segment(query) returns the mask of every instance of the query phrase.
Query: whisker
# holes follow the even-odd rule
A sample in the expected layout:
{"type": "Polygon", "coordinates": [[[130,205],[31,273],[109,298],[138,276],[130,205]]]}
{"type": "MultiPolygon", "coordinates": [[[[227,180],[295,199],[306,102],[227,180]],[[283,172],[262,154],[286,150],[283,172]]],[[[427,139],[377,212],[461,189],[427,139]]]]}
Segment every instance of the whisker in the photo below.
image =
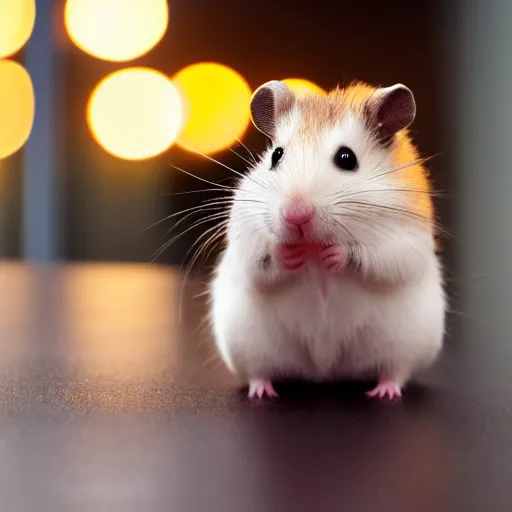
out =
{"type": "MultiPolygon", "coordinates": [[[[175,217],[189,212],[194,211],[194,212],[203,210],[207,211],[210,204],[200,204],[202,205],[197,205],[174,213],[163,218],[155,222],[154,223],[138,232],[137,234],[140,234],[162,223],[175,217]]],[[[217,203],[212,203],[211,207],[218,207],[217,203]]]]}
{"type": "MultiPolygon", "coordinates": [[[[245,144],[241,141],[239,137],[235,135],[234,138],[248,153],[256,164],[256,160],[253,154],[245,144]]],[[[233,132],[233,127],[231,123],[227,122],[227,118],[223,118],[220,120],[225,129],[230,130],[228,131],[233,132]]]]}
{"type": "Polygon", "coordinates": [[[441,155],[443,153],[438,153],[433,155],[426,157],[421,158],[397,168],[392,169],[378,174],[369,178],[368,177],[368,181],[372,181],[380,177],[397,172],[404,170],[415,165],[426,163],[426,162],[431,160],[436,157],[441,155]]]}
{"type": "Polygon", "coordinates": [[[267,188],[267,187],[255,180],[249,175],[246,175],[238,171],[219,161],[206,154],[203,153],[196,150],[191,150],[195,153],[220,166],[229,170],[235,174],[241,177],[242,179],[247,178],[257,185],[263,188],[267,188]]]}
{"type": "Polygon", "coordinates": [[[373,189],[366,189],[350,192],[352,193],[346,194],[340,192],[338,196],[335,196],[339,199],[347,197],[352,197],[359,194],[363,195],[364,194],[378,192],[402,192],[415,194],[415,193],[427,195],[433,197],[444,197],[442,198],[454,197],[442,191],[432,191],[421,189],[402,188],[398,188],[390,187],[391,188],[373,189]]]}
{"type": "MultiPolygon", "coordinates": [[[[200,299],[204,297],[208,297],[210,294],[210,290],[208,289],[206,289],[198,293],[193,296],[193,299],[200,299]]],[[[202,282],[204,283],[201,283],[203,287],[207,287],[205,286],[209,283],[205,282],[202,282]]]]}
{"type": "MultiPolygon", "coordinates": [[[[200,250],[193,258],[193,259],[185,273],[181,286],[180,292],[180,296],[178,310],[178,320],[181,324],[182,312],[182,302],[185,286],[189,278],[190,273],[196,260],[201,252],[200,250]]],[[[190,252],[197,244],[199,242],[213,230],[218,230],[219,226],[217,225],[210,228],[200,235],[194,243],[187,252],[185,258],[185,262],[190,252]]],[[[227,225],[227,221],[226,221],[220,225],[220,229],[222,229],[227,225]]]]}
{"type": "MultiPolygon", "coordinates": [[[[396,215],[401,216],[406,219],[416,221],[428,226],[435,226],[431,219],[418,214],[397,208],[392,207],[388,207],[384,205],[374,205],[368,206],[368,205],[364,208],[352,208],[352,211],[356,213],[362,213],[363,218],[365,218],[367,222],[378,220],[382,221],[382,210],[392,212],[396,215]],[[373,207],[374,211],[370,211],[373,207]]],[[[334,216],[339,216],[335,212],[334,216]]]]}
{"type": "Polygon", "coordinates": [[[365,213],[370,215],[375,213],[370,210],[373,208],[384,210],[391,211],[398,213],[409,215],[414,218],[426,221],[431,222],[432,219],[423,215],[397,207],[377,203],[373,203],[361,201],[354,201],[352,200],[348,201],[339,201],[334,204],[343,206],[350,205],[361,206],[365,208],[365,213]]]}
{"type": "MultiPolygon", "coordinates": [[[[336,203],[357,212],[362,213],[366,219],[372,218],[372,222],[381,215],[381,214],[374,209],[381,210],[391,211],[404,217],[419,221],[432,227],[437,234],[442,234],[451,238],[453,235],[439,225],[438,221],[434,218],[427,217],[420,214],[397,207],[375,203],[371,203],[354,201],[349,201],[343,202],[336,203]]],[[[339,214],[335,213],[333,214],[337,216],[339,214]]]]}
{"type": "Polygon", "coordinates": [[[225,234],[228,224],[227,222],[223,222],[218,225],[212,227],[207,230],[203,233],[201,235],[190,248],[185,257],[185,261],[186,261],[190,253],[205,236],[210,235],[200,246],[198,246],[190,263],[188,267],[192,268],[203,251],[212,241],[225,234]]]}
{"type": "Polygon", "coordinates": [[[172,167],[179,171],[196,179],[209,184],[215,187],[228,190],[232,190],[236,189],[233,187],[229,187],[207,180],[187,171],[174,165],[170,165],[172,167]]]}
{"type": "Polygon", "coordinates": [[[215,248],[217,243],[220,241],[222,241],[225,235],[225,231],[221,230],[217,233],[217,234],[212,236],[207,242],[205,242],[204,246],[205,250],[207,246],[210,245],[210,248],[208,252],[205,256],[205,259],[208,260],[211,254],[215,248]]]}
{"type": "Polygon", "coordinates": [[[235,138],[240,145],[248,152],[252,159],[254,164],[257,164],[257,160],[253,153],[250,150],[238,137],[235,137],[235,138]]]}
{"type": "MultiPolygon", "coordinates": [[[[203,210],[196,210],[179,219],[167,232],[166,235],[168,236],[178,226],[184,221],[192,216],[203,212],[203,210]]],[[[216,208],[214,209],[207,209],[206,211],[217,211],[220,212],[216,214],[222,213],[223,208],[216,208]]],[[[209,218],[209,216],[205,217],[201,217],[204,218],[209,218]]],[[[229,215],[229,212],[225,212],[228,213],[229,215]]]]}
{"type": "Polygon", "coordinates": [[[237,152],[234,149],[230,148],[230,151],[234,153],[236,155],[246,163],[250,166],[252,167],[253,165],[253,163],[248,160],[237,152]]]}
{"type": "Polygon", "coordinates": [[[378,226],[379,230],[385,230],[391,232],[395,232],[395,228],[388,223],[383,220],[381,216],[373,218],[363,214],[359,213],[357,209],[348,212],[344,212],[341,214],[335,214],[336,217],[341,218],[345,218],[349,219],[353,222],[357,223],[359,229],[365,231],[368,235],[375,231],[375,226],[378,226]],[[371,219],[371,222],[368,221],[371,219]]]}
{"type": "Polygon", "coordinates": [[[228,221],[224,221],[218,225],[212,227],[207,230],[202,234],[198,238],[186,253],[185,260],[186,261],[190,253],[204,237],[213,231],[213,232],[207,240],[196,249],[198,249],[195,253],[190,264],[191,267],[193,267],[202,252],[208,245],[210,243],[218,237],[225,234],[225,230],[228,225],[228,221]]]}
{"type": "MultiPolygon", "coordinates": [[[[225,191],[223,189],[215,188],[208,188],[204,189],[201,189],[185,191],[170,193],[163,194],[164,197],[174,196],[181,195],[194,194],[208,192],[221,192],[225,191]]],[[[234,188],[230,190],[235,190],[234,188]]]]}
{"type": "Polygon", "coordinates": [[[223,197],[219,198],[213,198],[205,201],[210,201],[218,203],[222,203],[224,199],[224,203],[232,205],[232,204],[239,203],[248,203],[267,204],[263,201],[259,200],[242,198],[226,197],[223,197]]]}
{"type": "Polygon", "coordinates": [[[220,216],[213,219],[211,217],[204,219],[200,219],[196,221],[190,226],[179,234],[175,236],[170,240],[164,243],[162,247],[156,252],[152,259],[153,262],[166,250],[175,242],[180,238],[193,229],[205,223],[210,222],[219,218],[223,218],[223,216],[227,216],[227,213],[222,212],[216,215],[220,216]]]}
{"type": "Polygon", "coordinates": [[[357,241],[356,239],[348,228],[336,219],[333,219],[336,223],[349,237],[355,244],[357,241]]]}
{"type": "Polygon", "coordinates": [[[178,220],[167,232],[166,235],[168,236],[173,231],[183,222],[188,218],[197,214],[198,213],[202,212],[202,210],[198,210],[191,212],[186,215],[178,220]]]}

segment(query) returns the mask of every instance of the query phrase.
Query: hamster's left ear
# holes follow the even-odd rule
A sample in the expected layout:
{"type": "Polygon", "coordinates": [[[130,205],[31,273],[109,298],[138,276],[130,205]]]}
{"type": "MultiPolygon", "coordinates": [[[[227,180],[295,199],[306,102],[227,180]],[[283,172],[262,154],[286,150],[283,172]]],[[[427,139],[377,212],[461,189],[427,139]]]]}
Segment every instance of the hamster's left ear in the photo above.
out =
{"type": "Polygon", "coordinates": [[[370,127],[376,132],[380,142],[384,145],[389,145],[396,133],[408,127],[414,120],[416,113],[416,106],[414,97],[412,91],[402,84],[397,84],[390,87],[381,88],[377,89],[368,101],[366,106],[368,119],[370,127]]]}

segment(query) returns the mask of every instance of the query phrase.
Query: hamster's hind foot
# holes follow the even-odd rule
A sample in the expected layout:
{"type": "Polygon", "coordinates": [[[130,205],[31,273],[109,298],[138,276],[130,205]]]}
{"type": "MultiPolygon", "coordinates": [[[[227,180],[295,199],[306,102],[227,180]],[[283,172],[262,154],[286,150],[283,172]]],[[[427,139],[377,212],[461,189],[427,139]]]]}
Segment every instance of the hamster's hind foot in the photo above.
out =
{"type": "Polygon", "coordinates": [[[262,399],[265,395],[271,398],[278,398],[278,394],[274,389],[271,381],[263,379],[250,380],[249,387],[248,397],[251,399],[262,399]]]}
{"type": "Polygon", "coordinates": [[[367,396],[373,398],[377,397],[381,399],[395,400],[401,398],[402,393],[400,388],[394,381],[390,380],[384,380],[380,382],[375,388],[370,391],[366,393],[367,396]]]}

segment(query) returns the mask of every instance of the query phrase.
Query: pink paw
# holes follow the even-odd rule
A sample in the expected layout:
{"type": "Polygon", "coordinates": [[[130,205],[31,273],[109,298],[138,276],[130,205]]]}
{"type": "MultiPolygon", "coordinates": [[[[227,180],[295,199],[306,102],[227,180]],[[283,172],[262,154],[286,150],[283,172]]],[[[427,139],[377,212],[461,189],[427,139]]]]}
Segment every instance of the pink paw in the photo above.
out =
{"type": "Polygon", "coordinates": [[[277,398],[278,396],[277,392],[274,390],[271,380],[258,379],[250,381],[248,396],[251,399],[259,398],[260,399],[264,397],[265,395],[271,398],[277,398]]]}
{"type": "Polygon", "coordinates": [[[286,270],[292,271],[300,269],[305,263],[306,258],[305,249],[302,245],[290,245],[282,244],[278,246],[277,253],[278,258],[282,265],[286,270]]]}
{"type": "Polygon", "coordinates": [[[321,249],[320,257],[323,265],[328,271],[332,273],[337,274],[341,273],[346,267],[348,262],[348,251],[343,247],[339,245],[329,245],[321,249]]]}
{"type": "Polygon", "coordinates": [[[390,380],[386,380],[381,382],[372,390],[366,393],[368,397],[377,397],[381,399],[386,398],[390,400],[394,400],[400,398],[402,394],[400,388],[397,384],[390,380]]]}

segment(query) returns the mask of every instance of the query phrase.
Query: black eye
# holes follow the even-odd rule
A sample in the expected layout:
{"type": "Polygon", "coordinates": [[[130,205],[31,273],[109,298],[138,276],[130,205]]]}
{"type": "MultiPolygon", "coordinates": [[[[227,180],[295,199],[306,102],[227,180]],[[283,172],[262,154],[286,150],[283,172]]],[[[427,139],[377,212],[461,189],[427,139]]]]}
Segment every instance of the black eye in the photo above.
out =
{"type": "Polygon", "coordinates": [[[282,147],[278,147],[273,151],[271,159],[271,170],[275,169],[278,163],[282,157],[284,153],[284,149],[282,147]]]}
{"type": "Polygon", "coordinates": [[[337,167],[343,170],[348,171],[355,171],[358,166],[358,161],[356,156],[354,152],[349,148],[345,146],[339,148],[334,157],[334,162],[337,167]]]}

